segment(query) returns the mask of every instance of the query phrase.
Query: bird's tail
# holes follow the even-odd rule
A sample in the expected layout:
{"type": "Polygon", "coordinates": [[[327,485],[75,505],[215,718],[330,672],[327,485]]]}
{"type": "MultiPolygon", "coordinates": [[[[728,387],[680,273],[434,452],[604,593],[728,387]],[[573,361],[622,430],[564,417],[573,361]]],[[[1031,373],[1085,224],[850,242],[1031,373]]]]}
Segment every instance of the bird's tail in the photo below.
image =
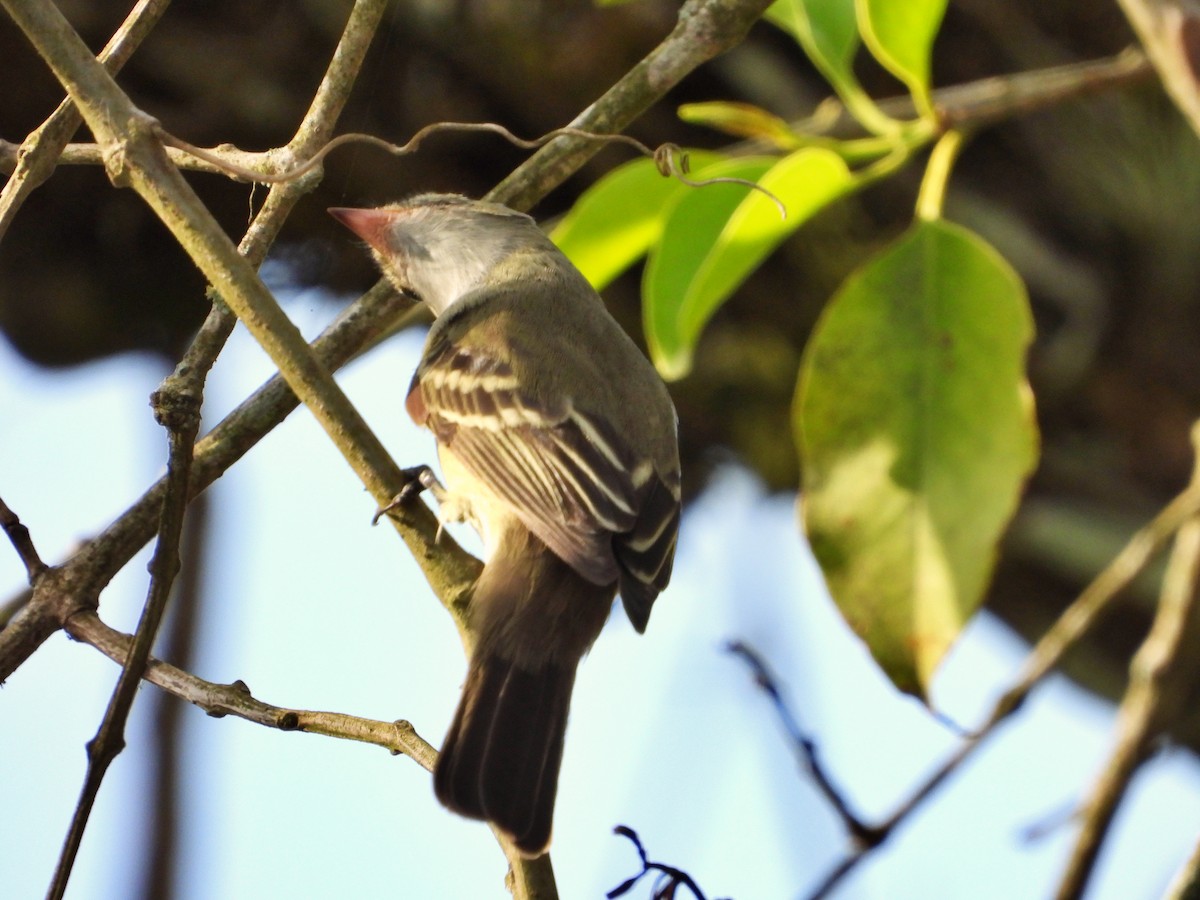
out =
{"type": "Polygon", "coordinates": [[[579,661],[598,635],[610,610],[617,585],[596,585],[583,578],[522,526],[505,531],[492,558],[486,563],[474,590],[469,612],[475,639],[463,692],[435,769],[435,791],[442,804],[464,816],[489,820],[509,835],[524,855],[539,856],[549,844],[571,694],[579,661]]]}
{"type": "Polygon", "coordinates": [[[440,754],[435,771],[435,789],[438,799],[451,810],[469,817],[489,820],[510,835],[523,854],[539,856],[549,844],[556,791],[575,669],[548,663],[533,672],[490,652],[476,653],[471,661],[462,696],[440,754]]]}

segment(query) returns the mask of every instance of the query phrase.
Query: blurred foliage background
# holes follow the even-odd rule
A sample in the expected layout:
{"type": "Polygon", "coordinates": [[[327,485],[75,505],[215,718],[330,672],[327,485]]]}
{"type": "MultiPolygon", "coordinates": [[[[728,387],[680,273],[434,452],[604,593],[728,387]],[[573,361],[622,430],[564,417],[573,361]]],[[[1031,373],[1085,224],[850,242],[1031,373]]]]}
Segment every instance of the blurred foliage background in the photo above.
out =
{"type": "MultiPolygon", "coordinates": [[[[1192,464],[1187,428],[1200,412],[1200,143],[1153,82],[1145,87],[1078,101],[993,127],[972,139],[953,175],[946,215],[977,230],[1009,259],[1028,285],[1040,329],[1030,362],[1044,444],[1042,462],[1006,542],[988,605],[1024,636],[1038,635],[1132,532],[1186,483],[1192,464]]],[[[660,40],[675,23],[676,3],[646,0],[605,8],[582,2],[396,0],[341,124],[397,142],[435,121],[495,121],[528,138],[567,123],[660,40]]],[[[175,360],[208,308],[201,277],[133,192],[113,190],[98,168],[64,167],[30,199],[0,247],[0,331],[28,359],[52,369],[133,350],[175,360]]],[[[755,470],[774,490],[794,491],[799,477],[788,418],[801,350],[823,304],[848,272],[909,223],[921,171],[915,167],[825,211],[764,265],[705,331],[691,376],[671,386],[680,412],[686,488],[694,495],[715,463],[733,457],[755,470]]],[[[175,5],[118,78],[136,102],[178,136],[201,146],[227,142],[255,151],[286,142],[316,86],[350,4],[310,0],[215,1],[175,5]]],[[[328,158],[324,183],[292,216],[274,256],[298,284],[323,284],[343,293],[367,288],[377,277],[368,259],[325,213],[326,206],[381,203],[419,190],[458,191],[479,197],[525,156],[495,137],[442,135],[403,160],[357,145],[328,158]]],[[[1117,4],[1038,0],[954,0],[935,44],[934,82],[941,86],[1110,55],[1135,42],[1117,4]]],[[[679,122],[673,111],[681,103],[721,99],[753,102],[789,119],[807,116],[828,93],[825,84],[786,36],[761,23],[742,46],[696,73],[629,131],[645,143],[719,148],[726,138],[679,122]]],[[[1153,579],[1144,579],[1131,599],[1070,662],[1070,674],[1109,697],[1122,690],[1130,653],[1145,633],[1156,592],[1153,579]]],[[[18,143],[52,111],[62,92],[11,22],[2,19],[0,51],[21,85],[0,92],[0,137],[18,143]]],[[[262,193],[211,175],[188,176],[231,235],[239,236],[262,193]]],[[[95,49],[102,45],[127,12],[126,4],[103,0],[59,0],[61,9],[95,49]]],[[[534,212],[543,220],[563,213],[583,189],[629,155],[608,148],[534,212]]],[[[636,337],[641,333],[636,271],[605,291],[613,312],[636,337]]],[[[864,56],[861,79],[877,98],[903,91],[864,56]]],[[[1200,716],[1179,724],[1175,737],[1194,747],[1200,744],[1200,716]]]]}

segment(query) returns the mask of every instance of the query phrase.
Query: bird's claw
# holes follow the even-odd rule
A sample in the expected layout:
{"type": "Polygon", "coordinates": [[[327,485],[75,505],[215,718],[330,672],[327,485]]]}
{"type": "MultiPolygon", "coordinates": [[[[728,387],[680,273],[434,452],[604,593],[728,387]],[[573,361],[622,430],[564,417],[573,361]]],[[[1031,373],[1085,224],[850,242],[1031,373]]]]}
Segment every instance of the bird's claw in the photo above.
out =
{"type": "Polygon", "coordinates": [[[372,525],[376,525],[381,518],[406,505],[416,498],[426,489],[433,489],[440,486],[431,468],[427,465],[420,465],[402,469],[405,480],[404,484],[388,503],[377,510],[372,519],[372,525]]]}

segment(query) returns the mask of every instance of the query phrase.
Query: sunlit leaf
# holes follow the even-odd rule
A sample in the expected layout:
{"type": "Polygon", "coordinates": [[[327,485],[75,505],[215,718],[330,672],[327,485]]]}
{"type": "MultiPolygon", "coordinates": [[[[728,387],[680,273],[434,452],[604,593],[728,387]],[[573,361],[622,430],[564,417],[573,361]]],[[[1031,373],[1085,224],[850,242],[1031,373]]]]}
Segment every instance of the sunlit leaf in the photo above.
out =
{"type": "MultiPolygon", "coordinates": [[[[642,284],[644,328],[651,357],[665,377],[681,377],[688,365],[679,361],[684,341],[680,332],[679,311],[697,269],[718,238],[733,212],[742,201],[749,189],[741,185],[717,184],[691,190],[680,196],[670,211],[660,238],[649,254],[642,284]]],[[[693,178],[732,177],[756,180],[776,161],[768,156],[731,160],[713,165],[693,174],[693,178]]]]}
{"type": "Polygon", "coordinates": [[[985,596],[1000,539],[1037,456],[1037,431],[1023,364],[1034,326],[1019,276],[984,241],[959,226],[923,221],[849,279],[825,311],[804,354],[794,418],[803,471],[801,514],[814,552],[842,614],[899,689],[924,696],[937,664],[985,596]]]}
{"type": "Polygon", "coordinates": [[[840,157],[824,149],[806,148],[777,161],[760,158],[725,162],[705,169],[695,177],[731,176],[754,180],[784,203],[788,215],[784,218],[775,202],[762,192],[738,185],[711,185],[682,196],[672,210],[658,245],[651,251],[642,287],[647,340],[655,363],[665,378],[680,378],[690,370],[694,346],[710,317],[760,263],[787,237],[822,207],[852,187],[855,180],[840,157]]]}
{"type": "Polygon", "coordinates": [[[797,137],[785,120],[759,107],[746,103],[715,101],[711,102],[684,104],[678,108],[679,119],[692,124],[705,126],[741,138],[767,140],[784,149],[793,149],[797,144],[797,137]]]}
{"type": "Polygon", "coordinates": [[[864,40],[871,52],[889,71],[906,84],[921,110],[926,113],[931,112],[929,95],[932,47],[946,8],[947,0],[857,0],[859,24],[864,40]]]}
{"type": "Polygon", "coordinates": [[[881,111],[861,87],[854,72],[854,61],[860,40],[855,0],[777,0],[765,13],[764,17],[792,35],[839,96],[847,109],[868,131],[877,134],[895,134],[900,125],[881,111]]]}
{"type": "Polygon", "coordinates": [[[778,0],[766,10],[765,18],[792,35],[824,76],[841,94],[842,86],[856,86],[857,82],[852,70],[853,59],[859,43],[854,4],[855,0],[778,0]]]}
{"type": "MultiPolygon", "coordinates": [[[[612,171],[585,192],[549,236],[599,291],[645,253],[661,234],[666,214],[676,195],[692,189],[678,180],[661,175],[651,159],[641,159],[626,164],[612,171]]],[[[720,160],[719,155],[705,151],[689,151],[688,156],[694,171],[720,160]]]]}

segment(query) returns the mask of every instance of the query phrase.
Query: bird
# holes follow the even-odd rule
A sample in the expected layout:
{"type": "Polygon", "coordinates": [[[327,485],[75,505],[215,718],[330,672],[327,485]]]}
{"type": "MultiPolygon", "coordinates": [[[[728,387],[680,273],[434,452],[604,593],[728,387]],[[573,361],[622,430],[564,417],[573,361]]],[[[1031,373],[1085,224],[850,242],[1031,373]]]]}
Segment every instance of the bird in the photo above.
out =
{"type": "Polygon", "coordinates": [[[596,290],[528,215],[502,205],[454,194],[425,193],[379,208],[332,208],[329,213],[363,240],[384,275],[399,292],[424,303],[435,316],[404,403],[410,418],[434,434],[444,485],[428,467],[416,467],[409,487],[428,490],[437,502],[440,522],[465,521],[481,533],[484,565],[473,587],[466,616],[472,640],[462,693],[434,768],[434,789],[439,802],[460,815],[493,823],[525,857],[538,857],[549,847],[571,695],[579,662],[599,635],[618,594],[636,632],[645,632],[653,604],[671,577],[682,511],[677,414],[666,387],[650,362],[607,310],[596,290]]]}

